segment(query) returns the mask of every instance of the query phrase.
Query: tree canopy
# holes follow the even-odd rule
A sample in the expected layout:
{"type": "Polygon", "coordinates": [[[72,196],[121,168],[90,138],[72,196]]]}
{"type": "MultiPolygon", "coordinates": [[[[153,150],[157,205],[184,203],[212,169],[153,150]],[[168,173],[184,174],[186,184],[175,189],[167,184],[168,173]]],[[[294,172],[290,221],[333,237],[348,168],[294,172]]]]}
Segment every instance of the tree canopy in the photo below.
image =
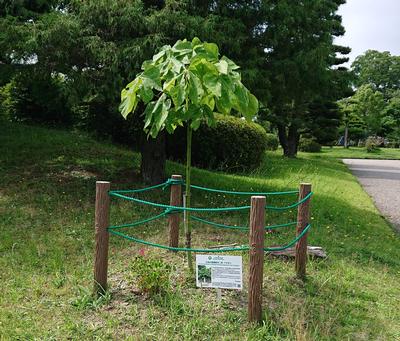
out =
{"type": "Polygon", "coordinates": [[[390,97],[393,91],[400,90],[400,56],[393,56],[388,52],[381,52],[374,50],[369,50],[357,57],[352,64],[352,70],[356,76],[355,81],[355,86],[359,87],[368,84],[374,89],[381,92],[385,97],[386,99],[390,97]]]}
{"type": "MultiPolygon", "coordinates": [[[[248,88],[260,101],[259,120],[271,120],[271,128],[279,131],[280,140],[286,155],[295,156],[300,134],[310,134],[322,140],[331,138],[322,134],[327,124],[332,132],[336,131],[339,113],[333,102],[349,93],[349,73],[341,65],[350,49],[333,44],[334,38],[345,33],[336,10],[345,0],[306,0],[302,1],[274,0],[79,0],[37,0],[28,1],[7,2],[0,13],[0,86],[9,82],[6,93],[19,92],[25,117],[42,117],[41,121],[64,122],[108,136],[120,142],[142,146],[150,142],[142,137],[137,120],[145,109],[143,103],[137,106],[138,115],[129,117],[130,124],[126,125],[118,111],[120,89],[141,70],[142,61],[150,59],[160,47],[185,39],[190,41],[197,36],[203,41],[215,41],[223,55],[227,55],[241,66],[241,77],[248,88]],[[53,114],[56,107],[63,108],[63,115],[53,114]]],[[[233,108],[236,115],[244,112],[245,108],[233,108]]],[[[159,152],[164,148],[162,140],[157,146],[159,152]]],[[[162,153],[157,153],[156,159],[163,160],[162,153]]],[[[162,139],[162,132],[157,139],[162,139]]]]}
{"type": "Polygon", "coordinates": [[[170,133],[186,122],[194,129],[198,128],[203,118],[210,126],[215,122],[214,113],[229,114],[232,109],[244,115],[248,120],[252,119],[258,110],[258,101],[241,82],[241,74],[237,71],[239,67],[231,60],[225,56],[219,57],[219,50],[217,45],[213,43],[202,42],[196,36],[191,42],[186,40],[179,40],[172,46],[166,45],[150,60],[145,61],[142,66],[142,72],[121,91],[121,114],[126,118],[131,111],[135,111],[140,100],[147,106],[144,112],[144,127],[152,137],[156,137],[161,129],[165,129],[170,133]]]}

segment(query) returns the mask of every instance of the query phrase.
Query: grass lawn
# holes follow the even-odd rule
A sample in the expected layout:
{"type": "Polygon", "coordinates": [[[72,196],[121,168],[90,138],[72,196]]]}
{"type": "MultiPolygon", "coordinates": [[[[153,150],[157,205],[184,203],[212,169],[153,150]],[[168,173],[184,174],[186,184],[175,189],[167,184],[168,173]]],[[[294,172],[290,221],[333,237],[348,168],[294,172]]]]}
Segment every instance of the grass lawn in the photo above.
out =
{"type": "Polygon", "coordinates": [[[340,147],[323,147],[321,153],[315,153],[316,156],[342,158],[370,159],[392,159],[396,160],[400,159],[400,149],[390,148],[380,148],[379,150],[372,152],[367,152],[365,148],[359,147],[351,147],[347,149],[340,147]]]}
{"type": "MultiPolygon", "coordinates": [[[[55,339],[214,340],[400,340],[400,238],[378,212],[370,199],[347,169],[336,157],[342,157],[340,148],[326,149],[317,155],[301,153],[296,160],[283,159],[278,153],[270,152],[258,169],[248,174],[226,174],[193,169],[193,183],[210,187],[235,190],[274,191],[296,189],[301,181],[311,182],[315,193],[312,202],[312,227],[309,237],[310,244],[323,246],[329,255],[328,259],[308,262],[308,280],[303,284],[294,278],[293,261],[265,258],[263,298],[264,322],[261,327],[247,324],[247,254],[243,252],[244,270],[244,291],[223,291],[222,302],[217,303],[215,291],[195,289],[193,278],[185,269],[184,255],[141,246],[114,236],[110,237],[109,281],[111,291],[96,301],[90,297],[93,272],[93,231],[95,180],[111,180],[113,189],[139,188],[143,186],[138,180],[139,156],[126,149],[98,142],[79,134],[20,125],[4,125],[0,137],[0,275],[2,285],[0,297],[0,339],[55,339]],[[171,286],[166,293],[149,296],[140,293],[133,269],[137,255],[144,252],[148,258],[162,259],[173,269],[167,281],[171,286]]],[[[245,232],[216,229],[194,222],[193,227],[194,246],[205,247],[216,244],[247,243],[248,238],[245,232]]],[[[117,224],[151,216],[159,212],[155,209],[112,199],[111,224],[117,224]]],[[[194,190],[192,200],[194,206],[231,206],[248,204],[249,198],[211,194],[194,190]]],[[[167,243],[166,220],[159,220],[124,232],[151,241],[167,243]]],[[[229,224],[247,225],[248,212],[202,215],[208,219],[229,224]]],[[[293,227],[279,233],[266,235],[266,245],[277,245],[290,241],[294,235],[293,227]]],[[[279,223],[294,220],[296,211],[292,210],[284,214],[267,212],[267,223],[279,223]]],[[[139,197],[167,203],[169,191],[157,191],[153,193],[144,193],[139,197]]],[[[295,201],[294,196],[268,199],[270,205],[284,205],[295,201]]],[[[184,174],[183,165],[168,163],[168,173],[184,174]]],[[[351,148],[355,155],[364,155],[359,150],[351,148]]]]}

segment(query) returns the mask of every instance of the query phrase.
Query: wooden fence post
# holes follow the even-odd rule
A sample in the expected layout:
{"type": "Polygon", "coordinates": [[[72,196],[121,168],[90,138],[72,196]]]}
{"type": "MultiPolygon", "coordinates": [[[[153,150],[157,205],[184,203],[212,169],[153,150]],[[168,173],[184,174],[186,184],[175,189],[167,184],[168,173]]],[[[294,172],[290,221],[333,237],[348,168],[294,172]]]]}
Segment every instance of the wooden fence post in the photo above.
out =
{"type": "Polygon", "coordinates": [[[107,289],[108,254],[109,234],[107,230],[109,223],[110,199],[108,192],[110,189],[110,182],[101,181],[97,181],[96,186],[95,220],[95,251],[94,274],[94,293],[99,294],[104,293],[107,289]]]}
{"type": "MultiPolygon", "coordinates": [[[[169,246],[174,247],[178,247],[179,241],[179,229],[180,217],[179,213],[171,213],[168,218],[169,232],[169,246]]],[[[172,184],[170,191],[170,206],[182,206],[182,191],[181,184],[179,183],[177,184],[172,184]]],[[[172,175],[170,179],[182,181],[182,175],[172,175]]]]}
{"type": "MultiPolygon", "coordinates": [[[[295,252],[295,268],[297,277],[304,280],[306,276],[307,249],[307,233],[296,243],[295,252]]],[[[298,206],[298,208],[296,234],[298,236],[309,223],[310,217],[310,199],[304,202],[298,206]]],[[[299,190],[299,201],[305,198],[311,191],[311,184],[307,183],[301,183],[299,190]]]]}
{"type": "Polygon", "coordinates": [[[251,199],[250,224],[250,229],[249,242],[250,248],[249,252],[250,260],[249,278],[248,301],[248,320],[251,322],[260,322],[262,319],[262,290],[263,274],[264,256],[265,216],[266,196],[252,196],[251,199]]]}

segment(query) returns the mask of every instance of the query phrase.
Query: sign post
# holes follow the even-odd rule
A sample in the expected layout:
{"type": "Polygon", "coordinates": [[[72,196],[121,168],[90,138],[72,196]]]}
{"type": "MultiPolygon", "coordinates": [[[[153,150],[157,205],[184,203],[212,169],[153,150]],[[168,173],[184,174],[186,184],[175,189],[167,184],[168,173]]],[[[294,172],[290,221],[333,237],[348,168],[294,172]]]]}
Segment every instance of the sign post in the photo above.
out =
{"type": "Polygon", "coordinates": [[[243,281],[242,274],[242,256],[210,255],[196,255],[196,283],[197,287],[206,288],[211,288],[232,289],[241,290],[243,286],[242,281],[243,281]]]}

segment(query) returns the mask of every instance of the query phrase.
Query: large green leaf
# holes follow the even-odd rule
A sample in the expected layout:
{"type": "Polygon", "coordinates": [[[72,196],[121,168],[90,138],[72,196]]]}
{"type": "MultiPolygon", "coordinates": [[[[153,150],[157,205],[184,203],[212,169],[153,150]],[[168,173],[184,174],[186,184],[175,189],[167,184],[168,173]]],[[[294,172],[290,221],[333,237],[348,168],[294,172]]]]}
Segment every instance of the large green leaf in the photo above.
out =
{"type": "Polygon", "coordinates": [[[257,99],[253,94],[249,93],[249,104],[247,112],[244,112],[245,116],[248,120],[252,119],[257,113],[259,108],[259,104],[257,99]]]}
{"type": "Polygon", "coordinates": [[[189,99],[192,103],[197,104],[199,103],[199,99],[203,97],[204,93],[204,90],[201,81],[199,77],[193,73],[189,71],[188,74],[189,79],[188,88],[188,95],[189,99]]]}
{"type": "Polygon", "coordinates": [[[161,84],[160,73],[161,67],[159,66],[152,65],[148,65],[144,71],[141,76],[146,84],[147,85],[159,91],[161,91],[161,84]]]}
{"type": "Polygon", "coordinates": [[[204,48],[205,50],[211,57],[212,58],[218,59],[219,54],[219,50],[217,45],[214,43],[204,43],[204,48]]]}
{"type": "Polygon", "coordinates": [[[138,94],[141,100],[146,104],[152,100],[154,96],[154,94],[151,88],[147,87],[143,85],[144,86],[139,87],[138,92],[138,94]]]}
{"type": "Polygon", "coordinates": [[[144,114],[144,128],[145,130],[150,126],[152,122],[153,112],[155,104],[154,100],[153,102],[148,103],[145,110],[143,114],[144,114]]]}
{"type": "Polygon", "coordinates": [[[182,76],[178,80],[175,86],[170,89],[169,93],[171,97],[174,104],[175,108],[177,108],[182,105],[182,104],[185,100],[186,96],[185,84],[184,79],[182,76]]]}
{"type": "Polygon", "coordinates": [[[219,97],[221,96],[221,83],[218,76],[214,74],[210,73],[208,73],[204,75],[203,80],[205,86],[214,96],[219,97]]]}
{"type": "Polygon", "coordinates": [[[121,102],[119,108],[120,111],[123,117],[126,119],[129,113],[133,111],[136,107],[138,102],[136,94],[128,91],[124,89],[121,93],[121,102]]]}
{"type": "Polygon", "coordinates": [[[228,73],[229,67],[228,63],[224,60],[220,60],[219,62],[215,64],[219,72],[225,75],[229,74],[228,73]]]}

